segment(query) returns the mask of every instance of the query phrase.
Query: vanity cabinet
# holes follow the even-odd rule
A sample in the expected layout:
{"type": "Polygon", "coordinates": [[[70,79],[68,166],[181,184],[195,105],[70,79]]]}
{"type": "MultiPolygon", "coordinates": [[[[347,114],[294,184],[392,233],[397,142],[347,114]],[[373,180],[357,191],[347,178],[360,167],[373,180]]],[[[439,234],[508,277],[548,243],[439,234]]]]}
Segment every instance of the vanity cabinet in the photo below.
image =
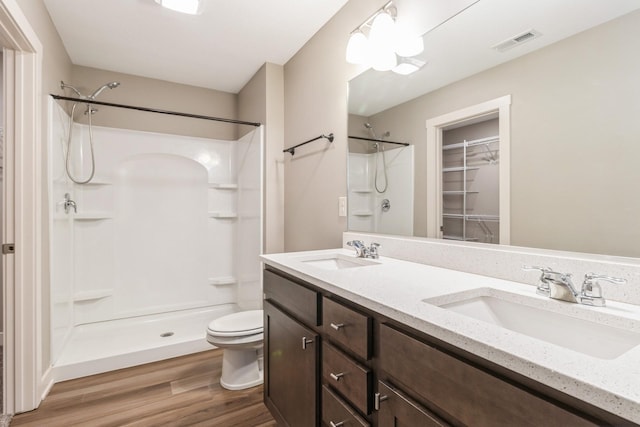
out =
{"type": "Polygon", "coordinates": [[[621,426],[634,424],[577,399],[423,333],[271,267],[267,266],[264,273],[265,303],[265,403],[281,426],[422,426],[569,426],[574,427],[612,425],[621,426]]]}

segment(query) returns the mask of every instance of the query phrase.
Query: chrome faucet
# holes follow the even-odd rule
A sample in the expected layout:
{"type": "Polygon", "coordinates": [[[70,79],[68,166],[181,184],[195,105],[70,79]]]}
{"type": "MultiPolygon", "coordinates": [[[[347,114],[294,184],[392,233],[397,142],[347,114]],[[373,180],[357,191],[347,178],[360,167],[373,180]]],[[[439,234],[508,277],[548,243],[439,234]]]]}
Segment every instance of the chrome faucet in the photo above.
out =
{"type": "Polygon", "coordinates": [[[360,258],[366,258],[377,259],[379,258],[378,249],[381,245],[378,243],[371,243],[370,247],[366,247],[366,245],[360,240],[347,241],[347,245],[353,247],[356,252],[356,256],[360,258]]]}
{"type": "Polygon", "coordinates": [[[576,303],[595,306],[605,306],[605,300],[602,296],[602,291],[598,281],[607,281],[611,283],[621,284],[626,283],[626,280],[609,276],[598,275],[591,273],[586,274],[580,291],[577,291],[572,281],[572,274],[556,272],[547,267],[529,266],[522,266],[523,270],[528,271],[540,271],[541,275],[538,281],[536,292],[537,294],[560,300],[576,303]]]}
{"type": "Polygon", "coordinates": [[[63,205],[65,213],[68,214],[71,208],[73,208],[75,214],[76,212],[77,214],[77,207],[76,202],[72,200],[70,195],[69,193],[65,193],[64,198],[63,205]]]}

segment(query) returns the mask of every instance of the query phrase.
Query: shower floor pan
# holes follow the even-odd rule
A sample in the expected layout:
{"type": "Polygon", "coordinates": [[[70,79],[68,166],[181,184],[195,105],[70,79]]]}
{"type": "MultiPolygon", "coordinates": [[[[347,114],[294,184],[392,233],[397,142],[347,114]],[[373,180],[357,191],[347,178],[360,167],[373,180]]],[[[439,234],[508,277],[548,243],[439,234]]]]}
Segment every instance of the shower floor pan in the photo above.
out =
{"type": "Polygon", "coordinates": [[[213,348],[206,340],[206,325],[216,318],[238,311],[238,307],[232,303],[218,306],[130,318],[77,326],[73,330],[53,368],[53,375],[56,382],[82,377],[208,350],[213,348]]]}

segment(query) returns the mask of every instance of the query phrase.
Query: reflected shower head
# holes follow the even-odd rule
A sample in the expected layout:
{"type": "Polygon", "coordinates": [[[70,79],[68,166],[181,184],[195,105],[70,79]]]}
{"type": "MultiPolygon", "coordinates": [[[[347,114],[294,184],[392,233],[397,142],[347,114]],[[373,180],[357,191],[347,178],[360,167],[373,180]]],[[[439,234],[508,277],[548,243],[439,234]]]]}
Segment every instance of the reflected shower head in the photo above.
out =
{"type": "Polygon", "coordinates": [[[365,121],[364,126],[365,128],[371,131],[371,135],[372,134],[374,139],[378,139],[381,140],[386,137],[387,137],[391,136],[390,131],[385,132],[380,138],[377,137],[372,125],[370,123],[366,122],[365,121]]]}
{"type": "Polygon", "coordinates": [[[103,85],[95,91],[87,98],[94,99],[106,88],[113,89],[119,86],[121,84],[118,82],[114,81],[103,85]]]}

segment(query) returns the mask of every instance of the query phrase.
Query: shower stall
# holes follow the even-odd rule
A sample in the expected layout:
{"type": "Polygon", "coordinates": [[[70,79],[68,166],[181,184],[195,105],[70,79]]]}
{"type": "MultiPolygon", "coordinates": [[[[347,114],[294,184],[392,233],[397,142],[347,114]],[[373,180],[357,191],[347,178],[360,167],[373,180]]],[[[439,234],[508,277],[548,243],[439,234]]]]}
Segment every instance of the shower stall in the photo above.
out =
{"type": "Polygon", "coordinates": [[[207,324],[218,317],[240,310],[261,308],[262,292],[259,255],[262,247],[262,126],[237,140],[232,141],[92,126],[73,122],[64,109],[51,98],[49,105],[49,164],[51,283],[51,357],[56,382],[64,380],[209,349],[205,334],[207,324]]]}

